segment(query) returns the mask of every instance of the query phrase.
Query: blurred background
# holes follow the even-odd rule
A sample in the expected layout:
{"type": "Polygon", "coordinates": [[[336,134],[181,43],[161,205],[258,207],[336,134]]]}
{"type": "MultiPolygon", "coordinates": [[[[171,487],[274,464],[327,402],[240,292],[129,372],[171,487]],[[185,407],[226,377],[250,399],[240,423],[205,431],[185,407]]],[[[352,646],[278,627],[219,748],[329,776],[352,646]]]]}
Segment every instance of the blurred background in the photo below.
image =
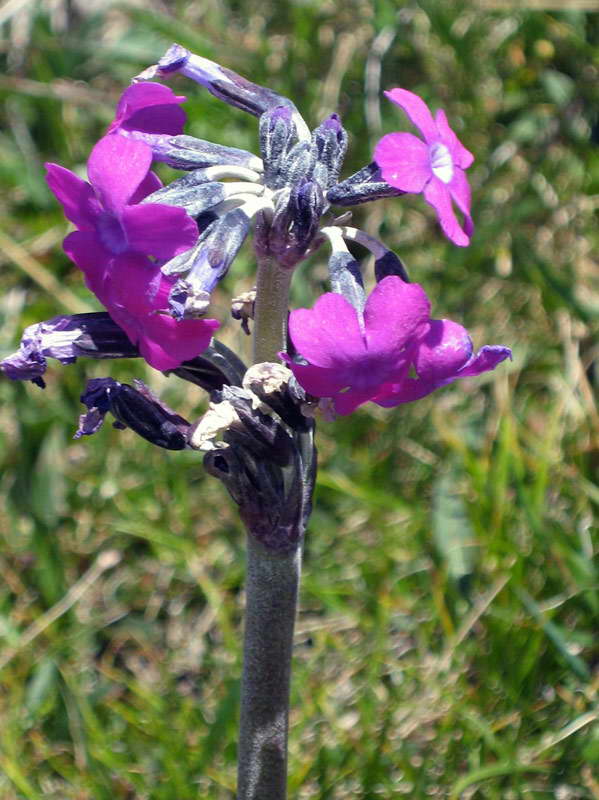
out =
{"type": "MultiPolygon", "coordinates": [[[[15,350],[24,326],[56,315],[99,308],[60,247],[68,226],[43,177],[48,159],[83,174],[90,149],[111,120],[119,93],[174,40],[292,98],[312,126],[337,109],[351,136],[344,177],[368,162],[381,133],[410,129],[405,117],[380,94],[397,85],[418,93],[434,108],[443,107],[460,139],[477,157],[470,174],[476,234],[467,250],[446,242],[429,207],[415,194],[355,210],[354,222],[395,249],[432,299],[434,315],[466,324],[476,344],[511,345],[515,360],[478,379],[456,383],[415,404],[388,411],[371,404],[318,430],[320,465],[315,509],[307,536],[301,609],[297,629],[290,752],[290,798],[472,798],[490,800],[599,798],[597,505],[598,421],[596,402],[599,311],[596,210],[599,187],[599,5],[595,2],[421,2],[298,0],[109,3],[102,0],[5,0],[0,7],[0,358],[15,350]]],[[[141,378],[188,419],[201,414],[207,400],[197,388],[132,361],[49,365],[46,390],[0,379],[0,798],[232,800],[234,788],[244,549],[241,525],[222,486],[205,475],[197,454],[164,452],[108,424],[91,439],[73,441],[83,385],[89,377],[141,378]]],[[[221,103],[194,83],[174,78],[172,88],[187,95],[188,133],[257,152],[257,121],[221,103]]],[[[252,286],[254,266],[248,243],[216,296],[214,316],[226,321],[230,296],[252,286]]],[[[292,290],[294,306],[310,304],[326,286],[325,255],[300,266],[292,290]]],[[[229,322],[222,339],[246,353],[249,341],[229,322]]]]}

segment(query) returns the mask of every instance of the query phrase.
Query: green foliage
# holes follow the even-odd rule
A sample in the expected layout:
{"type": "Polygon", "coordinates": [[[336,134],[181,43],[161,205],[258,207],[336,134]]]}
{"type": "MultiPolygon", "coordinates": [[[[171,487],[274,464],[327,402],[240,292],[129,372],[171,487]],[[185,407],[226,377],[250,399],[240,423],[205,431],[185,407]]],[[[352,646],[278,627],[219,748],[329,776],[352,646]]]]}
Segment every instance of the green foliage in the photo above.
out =
{"type": "MultiPolygon", "coordinates": [[[[257,6],[242,0],[160,3],[149,0],[141,7],[45,2],[14,4],[3,15],[0,90],[0,258],[4,284],[0,304],[0,355],[13,351],[23,326],[61,312],[97,307],[59,247],[67,226],[42,177],[45,160],[81,169],[128,79],[158,57],[173,38],[293,98],[310,123],[339,108],[352,139],[345,174],[367,162],[381,132],[407,128],[401,114],[380,96],[396,84],[420,93],[435,107],[443,106],[460,137],[477,157],[472,173],[476,235],[467,251],[447,244],[422,198],[411,196],[358,209],[355,222],[393,245],[432,297],[435,313],[461,321],[472,330],[476,343],[512,344],[515,361],[480,379],[451,386],[417,404],[389,412],[372,407],[319,429],[320,477],[306,548],[303,595],[297,633],[290,760],[290,797],[329,800],[389,798],[598,798],[597,650],[597,412],[593,394],[597,381],[596,229],[592,217],[599,179],[596,151],[598,91],[597,14],[526,10],[521,3],[495,11],[465,2],[264,2],[257,6]]],[[[197,417],[206,403],[198,389],[160,376],[138,363],[52,365],[46,390],[0,381],[0,796],[9,800],[233,798],[243,576],[243,536],[222,486],[207,478],[194,454],[162,452],[108,425],[90,441],[72,441],[84,379],[92,376],[141,377],[187,418],[197,417]]],[[[195,85],[181,81],[193,134],[256,150],[256,121],[219,103],[195,85]]],[[[216,298],[216,315],[225,320],[229,296],[252,284],[252,254],[248,247],[216,298]]],[[[324,285],[323,262],[317,257],[297,271],[295,301],[306,305],[324,285]]],[[[248,344],[229,324],[224,336],[236,349],[248,344]]]]}

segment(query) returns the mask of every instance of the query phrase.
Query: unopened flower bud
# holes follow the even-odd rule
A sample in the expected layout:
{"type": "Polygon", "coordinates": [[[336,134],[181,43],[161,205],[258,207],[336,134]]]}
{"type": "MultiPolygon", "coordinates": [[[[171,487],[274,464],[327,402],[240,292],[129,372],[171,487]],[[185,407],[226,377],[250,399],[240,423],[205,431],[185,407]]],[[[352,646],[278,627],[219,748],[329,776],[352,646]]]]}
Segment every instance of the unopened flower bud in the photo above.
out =
{"type": "Polygon", "coordinates": [[[398,196],[406,193],[392,187],[382,179],[381,171],[376,163],[372,162],[345,180],[332,186],[327,193],[327,198],[331,204],[342,206],[352,206],[372,201],[386,197],[398,196]]]}
{"type": "Polygon", "coordinates": [[[141,381],[135,381],[135,387],[121,383],[111,378],[91,379],[80,399],[89,410],[80,417],[79,427],[74,438],[96,433],[104,422],[105,415],[110,411],[116,419],[115,427],[128,427],[149,442],[165,449],[180,450],[188,447],[187,439],[190,428],[190,424],[160,401],[141,381]]]}

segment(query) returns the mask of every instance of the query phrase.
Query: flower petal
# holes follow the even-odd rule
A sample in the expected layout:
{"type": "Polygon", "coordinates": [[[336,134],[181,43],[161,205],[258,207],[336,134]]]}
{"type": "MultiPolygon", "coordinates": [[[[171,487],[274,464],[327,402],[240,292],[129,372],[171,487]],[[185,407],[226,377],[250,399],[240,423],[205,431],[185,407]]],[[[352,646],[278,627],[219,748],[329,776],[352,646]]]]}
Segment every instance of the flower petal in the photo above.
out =
{"type": "Polygon", "coordinates": [[[137,344],[143,357],[150,365],[159,370],[175,369],[184,361],[190,360],[201,354],[209,345],[215,330],[220,327],[220,323],[214,319],[185,320],[177,321],[169,316],[161,314],[153,314],[143,320],[137,344]]]}
{"type": "Polygon", "coordinates": [[[467,364],[472,354],[472,341],[466,329],[462,326],[450,320],[431,320],[428,332],[422,339],[417,349],[415,361],[415,370],[420,380],[431,385],[430,391],[447,379],[453,380],[456,376],[457,372],[467,364]]]}
{"type": "Polygon", "coordinates": [[[135,317],[144,317],[161,308],[155,301],[161,284],[164,279],[160,271],[160,267],[151,261],[146,256],[139,253],[128,252],[115,257],[112,262],[107,287],[103,301],[110,312],[117,308],[135,317]]]}
{"type": "Polygon", "coordinates": [[[373,158],[381,170],[384,180],[390,185],[405,192],[420,193],[433,175],[428,146],[414,135],[407,133],[392,133],[384,136],[376,145],[373,158]]]}
{"type": "Polygon", "coordinates": [[[290,368],[301,385],[308,393],[317,397],[331,397],[347,386],[346,378],[336,370],[329,368],[315,366],[311,364],[305,365],[295,363],[286,353],[281,353],[280,355],[290,368]]]}
{"type": "Polygon", "coordinates": [[[104,305],[106,298],[106,280],[113,257],[104,247],[96,234],[88,231],[77,231],[68,235],[63,242],[63,249],[68,256],[79,268],[84,273],[86,285],[104,305]]]}
{"type": "Polygon", "coordinates": [[[105,209],[118,216],[148,174],[152,160],[152,150],[145,143],[120,136],[108,135],[99,140],[92,151],[88,163],[88,174],[90,181],[105,209]]]}
{"type": "Polygon", "coordinates": [[[472,357],[468,363],[461,369],[456,377],[460,378],[474,376],[478,375],[486,371],[493,370],[496,366],[507,358],[512,359],[512,352],[510,348],[496,345],[492,346],[487,345],[482,347],[478,353],[472,357]]]}
{"type": "Polygon", "coordinates": [[[448,186],[452,199],[464,216],[464,221],[463,225],[464,231],[469,238],[473,234],[474,228],[470,213],[471,195],[469,183],[462,169],[456,168],[452,179],[448,186]]]}
{"type": "Polygon", "coordinates": [[[156,105],[135,111],[120,125],[121,129],[139,131],[153,134],[170,135],[177,135],[182,134],[186,120],[186,114],[184,110],[173,104],[166,105],[156,105]]]}
{"type": "Polygon", "coordinates": [[[71,171],[53,163],[46,163],[46,179],[49,187],[63,207],[66,217],[77,226],[78,230],[89,231],[94,229],[95,219],[100,212],[100,207],[90,184],[82,180],[71,171]]]}
{"type": "Polygon", "coordinates": [[[129,206],[123,209],[121,219],[129,245],[130,250],[155,256],[160,259],[170,259],[176,255],[190,249],[196,243],[198,236],[198,230],[196,222],[190,217],[184,209],[162,204],[149,204],[145,205],[129,206]]]}
{"type": "Polygon", "coordinates": [[[392,102],[401,107],[411,121],[421,132],[427,142],[432,142],[439,138],[436,124],[428,107],[424,101],[417,95],[407,90],[399,88],[395,88],[384,93],[392,102]]]}
{"type": "Polygon", "coordinates": [[[444,142],[448,147],[452,157],[453,163],[463,169],[467,169],[474,161],[474,155],[463,146],[452,129],[450,127],[445,112],[441,109],[436,112],[435,120],[437,128],[444,142]]]}
{"type": "Polygon", "coordinates": [[[376,390],[350,390],[335,395],[334,400],[334,407],[337,414],[341,416],[347,415],[353,412],[360,405],[373,399],[376,394],[376,390]]]}
{"type": "Polygon", "coordinates": [[[344,365],[348,365],[365,356],[366,350],[356,311],[347,300],[337,293],[326,293],[319,298],[312,309],[298,309],[291,312],[289,319],[289,332],[293,343],[298,352],[314,366],[338,369],[344,365]]]}
{"type": "Polygon", "coordinates": [[[405,377],[396,383],[390,383],[382,387],[373,402],[384,407],[392,407],[419,399],[444,386],[460,378],[475,376],[492,369],[507,358],[511,358],[511,349],[501,346],[484,346],[476,355],[472,356],[472,343],[467,331],[460,325],[448,320],[433,320],[429,332],[422,342],[417,352],[416,363],[417,378],[405,377]]]}
{"type": "Polygon", "coordinates": [[[436,178],[434,178],[426,185],[423,193],[426,201],[435,208],[440,223],[444,233],[453,243],[459,246],[467,246],[470,240],[468,236],[461,228],[452,207],[450,192],[448,186],[436,178]]]}
{"type": "MultiPolygon", "coordinates": [[[[389,361],[401,359],[401,352],[410,342],[423,334],[430,315],[430,303],[422,287],[417,284],[408,284],[396,276],[388,276],[378,283],[367,300],[364,312],[365,327],[368,353],[377,355],[389,361]]],[[[389,362],[389,371],[393,371],[396,367],[389,362]]]]}
{"type": "Polygon", "coordinates": [[[186,113],[177,105],[185,101],[186,97],[174,95],[170,88],[161,84],[150,82],[141,82],[128,87],[122,94],[117,106],[115,119],[108,129],[109,134],[121,130],[136,130],[148,133],[175,135],[181,134],[186,120],[186,113]]]}
{"type": "Polygon", "coordinates": [[[140,203],[144,198],[163,187],[162,182],[154,172],[150,171],[142,181],[137,189],[129,199],[129,205],[134,205],[140,203]]]}

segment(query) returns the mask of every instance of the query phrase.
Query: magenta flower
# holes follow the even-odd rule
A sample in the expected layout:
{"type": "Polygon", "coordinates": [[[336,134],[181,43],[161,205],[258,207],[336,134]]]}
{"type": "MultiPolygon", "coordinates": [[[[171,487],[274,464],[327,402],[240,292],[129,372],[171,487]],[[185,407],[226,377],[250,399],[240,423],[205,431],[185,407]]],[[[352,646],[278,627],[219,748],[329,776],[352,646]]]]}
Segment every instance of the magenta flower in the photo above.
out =
{"type": "Polygon", "coordinates": [[[381,170],[383,179],[392,187],[408,193],[423,193],[425,199],[435,210],[444,233],[455,245],[468,246],[473,229],[470,213],[470,189],[464,171],[472,164],[474,157],[460,142],[449,126],[444,110],[438,110],[435,119],[422,99],[410,91],[396,88],[384,94],[393,102],[400,106],[424,137],[424,141],[409,133],[393,133],[385,135],[376,146],[373,158],[381,170]],[[463,229],[459,224],[452,206],[452,200],[464,216],[463,229]]]}
{"type": "Polygon", "coordinates": [[[290,312],[289,333],[294,346],[304,363],[300,363],[285,353],[281,354],[304,389],[313,396],[333,398],[335,411],[342,416],[348,414],[361,404],[370,400],[382,406],[391,407],[418,399],[459,378],[477,375],[492,368],[511,355],[510,348],[499,346],[486,346],[473,356],[471,339],[463,327],[450,320],[430,320],[430,304],[424,290],[418,284],[407,284],[398,277],[388,276],[378,283],[367,300],[362,321],[353,306],[341,294],[327,293],[318,299],[313,309],[300,309],[290,312]],[[409,376],[412,369],[416,377],[409,376]]]}
{"type": "Polygon", "coordinates": [[[117,105],[115,118],[109,127],[107,133],[138,131],[143,133],[175,135],[181,134],[186,120],[186,113],[179,106],[187,99],[183,96],[176,96],[170,88],[161,84],[150,82],[142,82],[130,86],[123,92],[117,105]]]}
{"type": "Polygon", "coordinates": [[[197,224],[183,209],[161,204],[137,204],[146,196],[160,187],[160,180],[150,171],[152,152],[146,144],[119,136],[106,136],[96,144],[88,161],[89,184],[58,164],[47,164],[47,179],[49,186],[63,206],[66,216],[79,229],[66,237],[63,244],[65,252],[83,272],[87,284],[151,366],[161,370],[171,369],[196,356],[208,346],[212,333],[220,324],[215,320],[190,320],[178,322],[163,312],[168,306],[168,296],[172,283],[159,271],[162,264],[193,246],[198,238],[197,224]]]}

